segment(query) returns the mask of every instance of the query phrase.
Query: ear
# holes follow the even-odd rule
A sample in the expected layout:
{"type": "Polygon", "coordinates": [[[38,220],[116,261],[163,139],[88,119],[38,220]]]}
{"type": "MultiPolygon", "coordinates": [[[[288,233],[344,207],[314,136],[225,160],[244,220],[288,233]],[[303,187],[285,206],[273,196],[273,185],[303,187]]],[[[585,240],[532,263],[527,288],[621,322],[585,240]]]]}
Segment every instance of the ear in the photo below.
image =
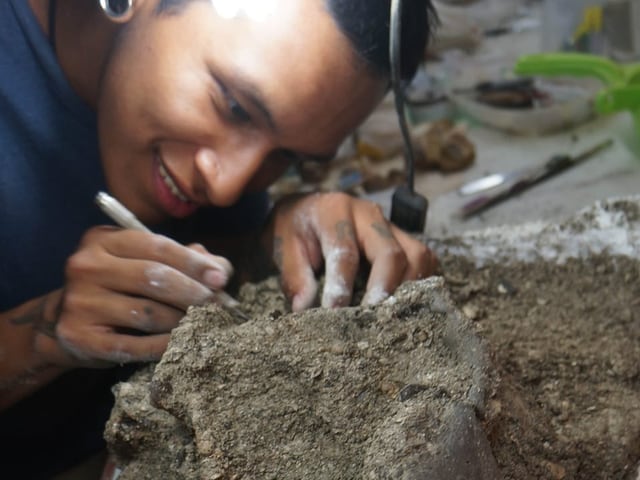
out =
{"type": "Polygon", "coordinates": [[[106,17],[116,23],[125,23],[130,20],[137,5],[135,7],[136,0],[99,0],[99,4],[106,17]]]}

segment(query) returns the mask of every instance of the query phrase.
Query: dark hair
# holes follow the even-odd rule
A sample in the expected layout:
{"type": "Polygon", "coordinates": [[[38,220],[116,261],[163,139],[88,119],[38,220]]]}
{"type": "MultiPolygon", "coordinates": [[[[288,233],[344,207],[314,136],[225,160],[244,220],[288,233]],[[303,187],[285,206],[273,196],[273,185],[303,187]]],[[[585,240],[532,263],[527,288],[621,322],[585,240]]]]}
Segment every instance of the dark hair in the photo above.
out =
{"type": "MultiPolygon", "coordinates": [[[[349,40],[358,56],[377,74],[388,77],[390,73],[389,42],[389,33],[391,0],[323,0],[326,8],[342,32],[349,40]]],[[[424,57],[426,45],[432,34],[433,30],[438,23],[438,17],[431,0],[404,0],[402,4],[401,20],[402,24],[401,51],[401,78],[406,81],[412,79],[424,57]]],[[[156,13],[177,13],[188,3],[195,0],[159,0],[156,13]]]]}
{"type": "MultiPolygon", "coordinates": [[[[377,73],[386,76],[390,76],[389,36],[391,0],[324,0],[329,11],[341,30],[349,39],[358,55],[377,73]]],[[[438,18],[434,7],[430,0],[403,0],[400,17],[402,25],[400,71],[401,79],[407,81],[412,79],[425,55],[425,48],[434,28],[438,23],[438,18]]]]}

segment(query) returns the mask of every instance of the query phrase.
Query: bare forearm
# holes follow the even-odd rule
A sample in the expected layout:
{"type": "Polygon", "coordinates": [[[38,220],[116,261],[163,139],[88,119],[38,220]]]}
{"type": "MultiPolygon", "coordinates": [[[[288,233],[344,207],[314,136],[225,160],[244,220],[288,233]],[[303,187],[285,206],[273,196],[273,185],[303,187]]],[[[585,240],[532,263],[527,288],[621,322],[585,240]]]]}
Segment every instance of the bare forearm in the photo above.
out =
{"type": "Polygon", "coordinates": [[[10,311],[0,314],[0,410],[8,407],[47,384],[64,372],[64,368],[53,365],[47,358],[44,352],[55,345],[55,328],[57,320],[57,307],[62,292],[54,292],[45,296],[30,301],[10,311]]]}

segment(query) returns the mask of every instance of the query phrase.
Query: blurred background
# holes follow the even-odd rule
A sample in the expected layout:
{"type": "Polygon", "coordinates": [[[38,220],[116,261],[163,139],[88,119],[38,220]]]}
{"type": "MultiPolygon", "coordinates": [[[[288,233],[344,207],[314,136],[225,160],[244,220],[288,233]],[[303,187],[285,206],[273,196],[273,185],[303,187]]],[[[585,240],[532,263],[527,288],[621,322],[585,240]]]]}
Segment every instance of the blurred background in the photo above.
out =
{"type": "MultiPolygon", "coordinates": [[[[429,200],[425,234],[440,237],[496,225],[515,225],[534,220],[559,221],[600,199],[640,194],[640,0],[435,0],[441,24],[425,53],[423,66],[405,92],[412,142],[416,155],[415,190],[429,200]]],[[[403,144],[391,93],[373,115],[346,141],[332,165],[299,165],[271,189],[274,198],[293,190],[340,190],[375,200],[389,213],[392,193],[406,178],[403,144]]]]}

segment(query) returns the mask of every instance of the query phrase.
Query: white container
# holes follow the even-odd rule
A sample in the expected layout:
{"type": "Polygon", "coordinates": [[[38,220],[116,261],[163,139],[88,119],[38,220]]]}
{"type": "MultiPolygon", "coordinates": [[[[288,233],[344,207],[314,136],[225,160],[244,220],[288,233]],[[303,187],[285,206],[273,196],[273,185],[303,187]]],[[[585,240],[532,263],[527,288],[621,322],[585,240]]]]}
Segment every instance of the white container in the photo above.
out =
{"type": "Polygon", "coordinates": [[[462,114],[466,115],[484,125],[513,134],[529,136],[541,135],[556,132],[577,126],[593,118],[595,114],[592,99],[600,83],[572,79],[555,78],[537,82],[540,89],[550,95],[555,100],[551,105],[528,109],[518,109],[498,108],[475,101],[472,96],[462,95],[451,95],[452,100],[462,114]]]}
{"type": "Polygon", "coordinates": [[[504,80],[517,78],[513,73],[515,59],[506,58],[495,52],[489,52],[488,55],[459,58],[452,55],[448,57],[448,81],[447,90],[448,96],[459,113],[489,127],[515,134],[533,136],[556,132],[582,124],[595,117],[594,102],[595,95],[603,87],[599,80],[589,77],[580,78],[568,77],[536,78],[536,88],[549,96],[548,102],[542,102],[534,108],[517,109],[501,108],[478,102],[473,87],[479,83],[504,80]]]}

